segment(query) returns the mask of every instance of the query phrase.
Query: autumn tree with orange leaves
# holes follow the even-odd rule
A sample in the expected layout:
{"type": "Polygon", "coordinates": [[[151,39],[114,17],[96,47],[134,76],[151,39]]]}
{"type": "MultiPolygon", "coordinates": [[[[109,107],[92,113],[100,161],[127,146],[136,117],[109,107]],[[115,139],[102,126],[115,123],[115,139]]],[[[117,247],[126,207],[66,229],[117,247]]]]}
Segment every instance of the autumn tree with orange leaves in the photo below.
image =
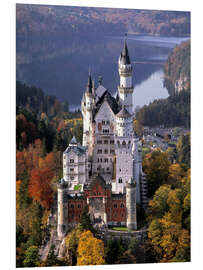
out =
{"type": "Polygon", "coordinates": [[[54,175],[52,170],[48,168],[44,167],[46,168],[41,168],[33,169],[31,173],[30,181],[28,190],[29,192],[30,197],[39,202],[44,208],[49,209],[53,200],[53,191],[51,185],[51,181],[54,175]]]}

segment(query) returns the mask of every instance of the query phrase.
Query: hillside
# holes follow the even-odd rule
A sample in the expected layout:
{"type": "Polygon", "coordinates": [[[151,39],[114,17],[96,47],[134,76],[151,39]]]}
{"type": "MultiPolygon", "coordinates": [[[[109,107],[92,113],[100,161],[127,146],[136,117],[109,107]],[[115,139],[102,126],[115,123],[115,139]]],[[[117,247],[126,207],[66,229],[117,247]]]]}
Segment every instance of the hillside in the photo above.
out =
{"type": "Polygon", "coordinates": [[[190,12],[168,11],[160,11],[123,9],[101,8],[57,6],[35,5],[31,5],[17,4],[16,11],[16,22],[17,44],[17,49],[22,46],[21,39],[26,37],[26,42],[29,42],[35,38],[44,38],[53,39],[61,37],[68,39],[82,35],[92,35],[100,33],[111,34],[128,32],[140,34],[149,34],[167,36],[181,36],[190,35],[190,12]]]}
{"type": "Polygon", "coordinates": [[[168,90],[170,95],[176,93],[174,92],[179,92],[183,90],[183,89],[188,90],[190,87],[190,40],[184,42],[175,48],[169,56],[164,68],[164,84],[168,90]]]}
{"type": "Polygon", "coordinates": [[[190,39],[189,41],[184,42],[175,48],[169,56],[164,68],[164,84],[168,90],[170,96],[166,99],[156,100],[148,105],[146,105],[139,110],[136,115],[137,118],[140,123],[147,126],[153,126],[164,125],[165,127],[182,126],[189,128],[190,126],[190,39]]]}
{"type": "Polygon", "coordinates": [[[137,120],[143,125],[152,127],[155,126],[163,125],[166,127],[184,126],[186,128],[190,128],[190,95],[189,91],[182,91],[178,94],[170,96],[166,99],[156,100],[148,105],[149,106],[146,105],[139,110],[136,115],[137,120]]]}

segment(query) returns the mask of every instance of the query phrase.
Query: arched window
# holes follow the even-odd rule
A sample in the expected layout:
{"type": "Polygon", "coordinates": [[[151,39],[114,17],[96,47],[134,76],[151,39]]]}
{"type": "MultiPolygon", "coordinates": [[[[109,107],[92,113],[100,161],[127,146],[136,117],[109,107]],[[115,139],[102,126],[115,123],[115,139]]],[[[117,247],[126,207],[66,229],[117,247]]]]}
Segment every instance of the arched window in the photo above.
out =
{"type": "Polygon", "coordinates": [[[72,205],[69,207],[74,208],[74,204],[70,204],[72,205]]]}
{"type": "Polygon", "coordinates": [[[117,204],[114,204],[114,208],[117,208],[117,204]]]}
{"type": "Polygon", "coordinates": [[[118,181],[118,183],[122,183],[122,178],[119,178],[118,181]]]}
{"type": "Polygon", "coordinates": [[[78,208],[81,208],[81,204],[78,204],[78,208]]]}
{"type": "Polygon", "coordinates": [[[122,143],[123,146],[126,146],[126,142],[124,140],[122,143]]]}
{"type": "Polygon", "coordinates": [[[120,206],[122,208],[124,208],[124,204],[122,202],[120,206]]]}

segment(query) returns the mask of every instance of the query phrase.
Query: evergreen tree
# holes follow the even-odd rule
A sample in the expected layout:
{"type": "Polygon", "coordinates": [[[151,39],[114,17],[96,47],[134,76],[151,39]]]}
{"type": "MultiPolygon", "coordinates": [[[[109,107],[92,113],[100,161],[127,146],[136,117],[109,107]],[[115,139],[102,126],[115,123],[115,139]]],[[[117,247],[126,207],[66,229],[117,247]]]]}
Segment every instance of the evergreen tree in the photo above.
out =
{"type": "Polygon", "coordinates": [[[80,220],[80,228],[82,231],[86,231],[89,230],[93,232],[94,231],[93,227],[91,223],[90,216],[88,212],[88,208],[86,205],[83,209],[82,214],[80,220]]]}

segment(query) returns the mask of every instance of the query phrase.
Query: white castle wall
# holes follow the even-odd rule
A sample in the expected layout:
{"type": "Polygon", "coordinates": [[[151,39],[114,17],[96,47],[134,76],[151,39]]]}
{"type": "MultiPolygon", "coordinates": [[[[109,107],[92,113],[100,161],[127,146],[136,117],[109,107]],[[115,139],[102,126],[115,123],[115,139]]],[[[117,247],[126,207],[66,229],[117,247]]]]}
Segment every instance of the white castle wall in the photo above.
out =
{"type": "Polygon", "coordinates": [[[74,187],[74,185],[80,184],[84,184],[86,182],[87,174],[87,159],[86,154],[80,155],[78,155],[72,151],[71,152],[63,154],[63,172],[64,180],[68,182],[72,190],[74,187]],[[74,161],[72,164],[71,160],[75,160],[74,161]]]}
{"type": "Polygon", "coordinates": [[[126,88],[132,87],[132,76],[126,77],[120,76],[120,86],[123,87],[128,87],[126,88]]]}
{"type": "Polygon", "coordinates": [[[132,123],[132,119],[131,117],[125,118],[116,117],[116,130],[117,136],[125,137],[129,137],[132,136],[133,130],[132,123]]]}

